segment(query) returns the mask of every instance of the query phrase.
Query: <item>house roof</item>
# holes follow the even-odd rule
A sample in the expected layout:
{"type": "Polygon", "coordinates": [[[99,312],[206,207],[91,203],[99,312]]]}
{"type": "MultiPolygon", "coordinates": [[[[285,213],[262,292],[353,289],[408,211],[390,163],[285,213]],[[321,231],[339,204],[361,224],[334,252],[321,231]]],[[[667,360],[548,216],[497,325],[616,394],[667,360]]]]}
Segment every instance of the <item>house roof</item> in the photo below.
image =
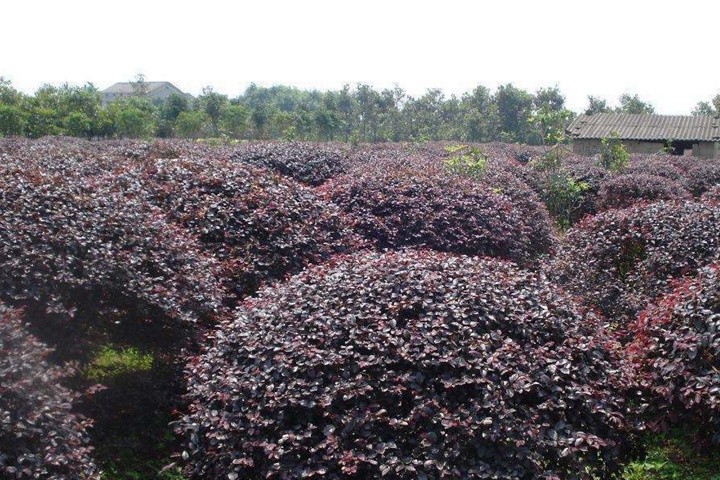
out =
{"type": "Polygon", "coordinates": [[[720,119],[716,116],[674,116],[650,114],[623,114],[602,113],[590,115],[581,115],[570,124],[566,131],[569,136],[574,139],[599,139],[609,137],[614,131],[623,140],[659,140],[704,141],[715,142],[720,141],[720,119]]]}
{"type": "MultiPolygon", "coordinates": [[[[106,93],[125,94],[130,95],[134,93],[133,82],[118,82],[102,91],[102,93],[106,93]]],[[[145,82],[147,89],[147,93],[150,94],[163,88],[169,87],[181,94],[184,93],[170,82],[163,81],[158,82],[145,82]]]]}

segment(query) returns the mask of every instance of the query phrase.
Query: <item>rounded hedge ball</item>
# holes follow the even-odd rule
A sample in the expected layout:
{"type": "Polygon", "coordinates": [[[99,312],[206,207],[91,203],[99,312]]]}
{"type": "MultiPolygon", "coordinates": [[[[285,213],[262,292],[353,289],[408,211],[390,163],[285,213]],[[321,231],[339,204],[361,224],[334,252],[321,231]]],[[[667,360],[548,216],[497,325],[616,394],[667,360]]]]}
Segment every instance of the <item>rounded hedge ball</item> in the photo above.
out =
{"type": "Polygon", "coordinates": [[[534,478],[542,477],[578,478],[578,472],[590,471],[601,476],[618,469],[628,451],[623,389],[627,383],[616,351],[597,327],[597,320],[539,275],[518,268],[503,260],[457,256],[425,250],[383,253],[361,253],[310,269],[286,282],[264,290],[238,310],[235,320],[222,326],[213,336],[214,345],[188,366],[191,412],[181,426],[188,438],[186,473],[195,478],[534,478]]]}

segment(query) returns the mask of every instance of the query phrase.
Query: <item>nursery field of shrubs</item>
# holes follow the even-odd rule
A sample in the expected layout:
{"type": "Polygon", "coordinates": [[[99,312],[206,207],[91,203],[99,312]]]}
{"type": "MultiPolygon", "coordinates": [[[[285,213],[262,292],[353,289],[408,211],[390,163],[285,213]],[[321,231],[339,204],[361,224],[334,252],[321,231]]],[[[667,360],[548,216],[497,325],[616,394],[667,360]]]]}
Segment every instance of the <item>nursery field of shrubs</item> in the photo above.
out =
{"type": "Polygon", "coordinates": [[[720,479],[720,441],[720,161],[663,155],[631,155],[627,163],[604,167],[599,158],[579,156],[565,149],[505,144],[394,143],[352,146],[340,143],[258,142],[213,146],[187,141],[89,141],[60,137],[0,139],[0,479],[293,479],[297,478],[538,479],[720,479]]]}

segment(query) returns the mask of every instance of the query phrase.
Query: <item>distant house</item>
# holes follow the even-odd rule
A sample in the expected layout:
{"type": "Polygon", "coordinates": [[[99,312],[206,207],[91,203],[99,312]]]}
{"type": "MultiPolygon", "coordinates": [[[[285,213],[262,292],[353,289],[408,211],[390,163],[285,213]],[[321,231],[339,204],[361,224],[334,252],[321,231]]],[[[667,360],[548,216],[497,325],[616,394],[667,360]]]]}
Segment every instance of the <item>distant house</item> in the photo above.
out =
{"type": "MultiPolygon", "coordinates": [[[[147,95],[152,99],[152,101],[157,103],[161,102],[174,93],[192,98],[192,96],[183,92],[178,88],[169,82],[145,82],[146,90],[147,95]]],[[[134,83],[130,82],[119,82],[100,92],[103,105],[119,98],[128,97],[132,96],[136,94],[134,83]]]]}
{"type": "Polygon", "coordinates": [[[601,113],[592,115],[581,115],[570,124],[566,131],[572,142],[574,152],[585,155],[599,154],[602,138],[610,137],[612,133],[617,133],[622,142],[630,153],[656,153],[665,148],[671,149],[672,153],[680,155],[691,149],[694,156],[705,159],[720,157],[720,116],[673,116],[650,114],[623,114],[601,113]]]}

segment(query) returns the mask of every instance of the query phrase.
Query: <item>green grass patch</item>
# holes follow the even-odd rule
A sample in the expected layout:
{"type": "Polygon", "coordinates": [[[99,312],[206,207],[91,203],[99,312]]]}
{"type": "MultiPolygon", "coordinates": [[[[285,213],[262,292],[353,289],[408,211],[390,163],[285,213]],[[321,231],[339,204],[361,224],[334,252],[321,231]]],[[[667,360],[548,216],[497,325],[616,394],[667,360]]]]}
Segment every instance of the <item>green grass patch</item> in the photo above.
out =
{"type": "Polygon", "coordinates": [[[702,449],[693,444],[692,436],[684,432],[674,432],[668,435],[661,434],[648,436],[646,440],[647,454],[644,459],[635,461],[628,465],[619,479],[624,480],[720,480],[720,448],[702,449]]]}
{"type": "Polygon", "coordinates": [[[153,362],[153,356],[150,354],[144,354],[134,347],[126,348],[118,348],[112,345],[105,345],[100,349],[92,360],[87,365],[84,371],[84,375],[88,380],[97,381],[101,381],[121,375],[130,373],[148,371],[152,368],[153,362]]]}

